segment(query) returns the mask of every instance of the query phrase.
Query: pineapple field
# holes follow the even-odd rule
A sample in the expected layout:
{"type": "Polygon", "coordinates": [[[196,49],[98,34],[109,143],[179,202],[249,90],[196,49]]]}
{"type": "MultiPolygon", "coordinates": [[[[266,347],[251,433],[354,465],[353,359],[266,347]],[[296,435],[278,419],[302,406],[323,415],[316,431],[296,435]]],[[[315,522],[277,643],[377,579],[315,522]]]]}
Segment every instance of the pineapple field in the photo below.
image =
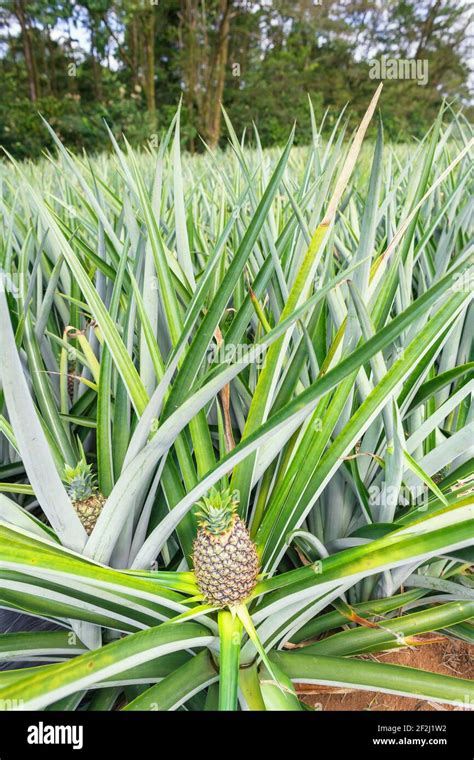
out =
{"type": "Polygon", "coordinates": [[[377,660],[377,654],[424,646],[429,634],[474,644],[474,431],[472,130],[463,116],[446,103],[423,140],[397,145],[384,140],[382,87],[377,89],[357,130],[349,130],[345,111],[331,123],[308,104],[312,144],[295,148],[290,124],[286,146],[262,149],[258,134],[238,136],[224,111],[229,147],[192,156],[180,151],[180,109],[158,144],[138,150],[109,132],[110,152],[93,155],[68,151],[48,123],[43,126],[56,148],[37,163],[19,162],[7,155],[0,165],[0,708],[20,710],[107,711],[310,710],[301,685],[377,692],[462,709],[474,706],[474,682],[463,673],[444,674],[377,660]]]}

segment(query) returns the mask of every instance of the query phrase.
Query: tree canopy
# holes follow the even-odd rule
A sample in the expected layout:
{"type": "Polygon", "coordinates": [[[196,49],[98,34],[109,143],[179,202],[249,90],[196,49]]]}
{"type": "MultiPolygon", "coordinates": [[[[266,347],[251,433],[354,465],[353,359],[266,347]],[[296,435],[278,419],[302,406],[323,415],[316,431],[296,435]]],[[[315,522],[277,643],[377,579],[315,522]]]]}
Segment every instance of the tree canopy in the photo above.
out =
{"type": "Polygon", "coordinates": [[[310,141],[307,112],[309,94],[316,110],[330,109],[328,119],[349,101],[356,120],[374,87],[370,63],[377,59],[397,64],[384,70],[387,79],[383,103],[385,127],[393,140],[424,134],[443,98],[453,99],[469,110],[468,21],[467,5],[456,0],[184,0],[57,0],[3,0],[0,12],[0,66],[2,81],[0,100],[0,144],[17,157],[36,157],[51,143],[37,113],[42,113],[70,148],[98,150],[105,146],[104,118],[116,134],[125,133],[132,142],[151,140],[167,125],[181,97],[183,113],[182,143],[190,150],[202,150],[202,139],[213,147],[224,141],[220,103],[224,104],[237,131],[251,134],[253,122],[257,125],[262,142],[267,145],[284,141],[295,119],[298,124],[297,141],[310,141]],[[410,75],[395,67],[400,61],[419,61],[427,68],[426,83],[410,75]]]}

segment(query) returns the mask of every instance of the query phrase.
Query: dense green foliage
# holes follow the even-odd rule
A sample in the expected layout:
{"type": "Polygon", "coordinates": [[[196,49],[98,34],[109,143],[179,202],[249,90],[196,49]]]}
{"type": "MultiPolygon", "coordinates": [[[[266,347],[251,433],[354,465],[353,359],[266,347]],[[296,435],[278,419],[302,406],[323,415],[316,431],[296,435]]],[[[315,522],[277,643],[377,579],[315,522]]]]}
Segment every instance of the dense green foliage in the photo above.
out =
{"type": "Polygon", "coordinates": [[[6,162],[0,165],[0,357],[0,614],[21,613],[18,630],[0,634],[0,662],[12,667],[0,674],[0,707],[18,709],[237,710],[303,710],[294,681],[385,691],[470,708],[474,703],[473,681],[384,663],[358,656],[420,644],[419,635],[434,631],[474,644],[473,532],[474,514],[472,299],[472,134],[464,118],[445,106],[422,141],[400,146],[386,145],[380,121],[376,139],[361,146],[382,94],[379,86],[357,131],[349,138],[344,115],[334,129],[324,130],[312,111],[310,145],[294,148],[292,132],[284,148],[252,149],[242,146],[228,118],[225,125],[233,150],[181,156],[178,113],[160,146],[137,151],[112,139],[112,155],[74,156],[55,136],[55,154],[39,163],[6,162]],[[229,535],[202,530],[199,551],[196,545],[203,498],[215,500],[214,488],[238,510],[229,535]],[[91,473],[103,498],[97,519],[85,524],[68,491],[67,474],[95,491],[91,473]],[[253,572],[244,596],[223,595],[237,570],[242,583],[251,550],[258,553],[259,577],[253,572]],[[26,631],[25,611],[58,630],[26,631]]]}
{"type": "Polygon", "coordinates": [[[182,143],[192,150],[201,150],[200,134],[212,147],[226,139],[221,130],[220,101],[224,103],[239,135],[256,123],[263,146],[284,142],[294,120],[299,124],[295,141],[305,145],[312,138],[306,114],[308,93],[318,113],[330,106],[329,123],[349,101],[354,125],[375,86],[370,74],[371,61],[385,55],[398,60],[425,61],[429,72],[424,85],[411,78],[387,79],[383,107],[386,134],[392,139],[420,138],[432,122],[443,97],[468,103],[467,5],[449,0],[326,0],[320,6],[310,0],[261,2],[242,0],[209,0],[204,17],[199,0],[162,0],[156,4],[135,0],[63,0],[53,3],[46,0],[5,0],[0,13],[2,44],[0,50],[0,144],[18,158],[35,157],[52,144],[37,115],[40,111],[70,148],[94,151],[108,147],[103,124],[104,118],[117,136],[124,132],[133,144],[154,141],[168,123],[181,95],[183,99],[182,143]]]}

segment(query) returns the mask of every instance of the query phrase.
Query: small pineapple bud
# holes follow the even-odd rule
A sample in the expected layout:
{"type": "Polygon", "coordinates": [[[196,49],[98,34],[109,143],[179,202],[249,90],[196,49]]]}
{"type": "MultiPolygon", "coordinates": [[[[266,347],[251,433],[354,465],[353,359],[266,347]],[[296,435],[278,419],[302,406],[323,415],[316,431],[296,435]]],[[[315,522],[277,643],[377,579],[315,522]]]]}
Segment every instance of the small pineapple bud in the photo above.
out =
{"type": "Polygon", "coordinates": [[[97,489],[96,477],[91,470],[92,466],[83,459],[74,468],[66,464],[64,468],[64,479],[69,497],[73,502],[84,501],[96,493],[97,489]]]}
{"type": "Polygon", "coordinates": [[[63,478],[70,498],[78,516],[88,535],[90,535],[104,506],[106,499],[98,490],[96,478],[91,469],[92,465],[87,463],[83,458],[74,468],[65,464],[63,478]]]}

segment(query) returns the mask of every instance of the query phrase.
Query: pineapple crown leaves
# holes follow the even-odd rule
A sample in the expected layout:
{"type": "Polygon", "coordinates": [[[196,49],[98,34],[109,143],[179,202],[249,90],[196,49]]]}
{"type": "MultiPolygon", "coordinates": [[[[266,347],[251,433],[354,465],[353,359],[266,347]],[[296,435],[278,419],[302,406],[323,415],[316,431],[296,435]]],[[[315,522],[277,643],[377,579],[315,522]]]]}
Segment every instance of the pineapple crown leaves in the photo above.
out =
{"type": "Polygon", "coordinates": [[[198,520],[199,527],[203,528],[213,535],[219,535],[226,532],[231,528],[239,501],[238,492],[227,489],[220,491],[212,487],[208,495],[198,502],[199,511],[195,513],[198,520]]]}
{"type": "Polygon", "coordinates": [[[65,464],[63,476],[63,480],[66,485],[68,494],[71,500],[75,502],[84,500],[90,497],[96,492],[97,488],[96,476],[92,471],[92,465],[86,463],[85,459],[81,459],[75,467],[65,464]]]}

